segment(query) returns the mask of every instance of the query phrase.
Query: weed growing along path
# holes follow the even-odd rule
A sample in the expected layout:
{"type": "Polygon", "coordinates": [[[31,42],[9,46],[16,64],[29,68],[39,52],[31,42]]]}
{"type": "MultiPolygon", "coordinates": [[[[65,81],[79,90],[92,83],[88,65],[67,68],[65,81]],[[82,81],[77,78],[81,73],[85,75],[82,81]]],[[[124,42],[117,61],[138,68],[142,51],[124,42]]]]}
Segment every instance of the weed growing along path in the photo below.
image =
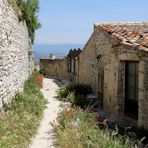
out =
{"type": "Polygon", "coordinates": [[[36,136],[31,140],[30,148],[54,148],[53,144],[54,142],[54,130],[50,123],[51,122],[56,119],[58,113],[60,108],[60,102],[56,99],[57,95],[56,96],[56,91],[61,85],[62,87],[62,82],[54,79],[49,79],[45,78],[43,81],[43,85],[42,92],[45,98],[48,102],[46,106],[47,106],[44,112],[42,121],[41,122],[41,123],[36,136]]]}

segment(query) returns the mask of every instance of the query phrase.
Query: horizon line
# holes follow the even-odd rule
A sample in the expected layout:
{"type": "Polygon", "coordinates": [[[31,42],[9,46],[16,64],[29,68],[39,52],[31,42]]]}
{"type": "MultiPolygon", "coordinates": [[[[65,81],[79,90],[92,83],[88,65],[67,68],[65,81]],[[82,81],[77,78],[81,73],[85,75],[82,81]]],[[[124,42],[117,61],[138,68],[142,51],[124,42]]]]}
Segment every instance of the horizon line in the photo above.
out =
{"type": "Polygon", "coordinates": [[[78,44],[84,45],[86,43],[35,43],[32,45],[62,45],[66,44],[67,45],[76,44],[80,45],[78,44]]]}

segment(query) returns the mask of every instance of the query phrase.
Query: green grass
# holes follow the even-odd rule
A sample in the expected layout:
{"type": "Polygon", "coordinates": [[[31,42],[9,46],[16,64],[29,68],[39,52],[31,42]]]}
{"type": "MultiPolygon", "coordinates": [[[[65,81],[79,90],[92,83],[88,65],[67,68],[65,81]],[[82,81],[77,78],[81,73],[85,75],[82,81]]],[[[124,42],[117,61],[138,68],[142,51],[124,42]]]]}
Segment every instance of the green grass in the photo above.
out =
{"type": "Polygon", "coordinates": [[[39,122],[42,116],[43,111],[45,107],[46,102],[41,92],[40,91],[40,87],[36,85],[36,78],[38,74],[37,75],[37,72],[33,74],[36,76],[34,78],[30,77],[25,83],[24,87],[24,91],[25,92],[16,94],[16,95],[11,103],[11,104],[4,105],[4,114],[3,112],[1,116],[0,114],[0,147],[3,148],[25,148],[28,146],[30,138],[35,134],[39,124],[39,122]]]}
{"type": "Polygon", "coordinates": [[[81,109],[77,107],[73,107],[75,108],[68,109],[68,110],[64,108],[59,114],[57,119],[57,123],[54,123],[53,126],[55,127],[56,135],[56,141],[55,143],[57,147],[62,148],[129,148],[128,140],[125,142],[124,143],[116,138],[114,138],[108,130],[107,125],[106,128],[103,130],[101,130],[98,125],[98,121],[96,118],[96,113],[91,113],[84,111],[81,109]]]}

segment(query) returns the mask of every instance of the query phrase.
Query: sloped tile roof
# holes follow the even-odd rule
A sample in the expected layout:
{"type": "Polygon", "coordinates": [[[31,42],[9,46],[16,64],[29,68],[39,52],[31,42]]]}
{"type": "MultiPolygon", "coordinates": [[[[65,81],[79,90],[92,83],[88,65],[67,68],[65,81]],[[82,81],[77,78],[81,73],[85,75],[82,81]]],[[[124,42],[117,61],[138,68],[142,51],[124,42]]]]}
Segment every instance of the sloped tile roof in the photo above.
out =
{"type": "Polygon", "coordinates": [[[99,23],[94,25],[96,26],[109,34],[119,40],[124,43],[128,43],[135,46],[142,46],[148,48],[148,22],[144,22],[146,23],[99,23]]]}

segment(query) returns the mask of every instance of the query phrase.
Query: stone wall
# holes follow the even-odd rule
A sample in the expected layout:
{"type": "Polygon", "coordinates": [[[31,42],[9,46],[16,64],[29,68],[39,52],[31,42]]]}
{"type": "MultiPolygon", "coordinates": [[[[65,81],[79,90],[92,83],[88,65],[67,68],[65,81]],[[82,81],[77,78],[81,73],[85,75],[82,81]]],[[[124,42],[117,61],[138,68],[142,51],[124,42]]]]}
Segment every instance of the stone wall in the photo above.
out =
{"type": "Polygon", "coordinates": [[[16,92],[24,90],[23,89],[24,82],[28,77],[29,75],[32,71],[34,64],[33,60],[32,47],[28,34],[28,30],[27,29],[26,24],[24,21],[20,22],[15,12],[12,7],[7,1],[8,0],[0,0],[0,107],[2,107],[2,102],[9,102],[15,94],[16,92]]]}
{"type": "Polygon", "coordinates": [[[104,111],[110,115],[115,118],[116,114],[115,110],[117,94],[117,84],[115,81],[117,75],[115,75],[115,68],[116,70],[118,64],[116,63],[115,54],[114,56],[112,46],[117,43],[117,41],[112,39],[109,35],[95,28],[94,27],[94,31],[83,51],[80,55],[79,58],[79,83],[86,84],[90,84],[92,88],[94,93],[98,96],[100,107],[104,109],[104,111]],[[115,83],[114,84],[114,85],[111,84],[115,83]]]}
{"type": "Polygon", "coordinates": [[[54,77],[55,78],[68,79],[67,76],[67,71],[68,73],[67,66],[67,59],[40,59],[40,69],[43,70],[46,76],[54,77]]]}
{"type": "Polygon", "coordinates": [[[79,69],[78,74],[77,82],[81,84],[91,84],[92,88],[94,93],[97,93],[95,92],[96,88],[96,83],[97,67],[97,63],[95,51],[95,43],[94,36],[95,38],[95,33],[93,33],[91,37],[85,46],[83,50],[79,56],[78,65],[79,69]]]}
{"type": "Polygon", "coordinates": [[[80,54],[82,50],[80,49],[73,49],[73,50],[71,49],[68,54],[67,57],[62,59],[58,59],[51,57],[48,59],[40,59],[40,69],[44,72],[47,77],[51,77],[63,79],[66,79],[72,82],[72,83],[76,83],[76,79],[78,76],[78,63],[77,58],[79,54],[80,54]]]}
{"type": "Polygon", "coordinates": [[[141,75],[139,82],[139,88],[140,86],[139,91],[140,91],[139,94],[139,123],[138,121],[139,125],[140,126],[148,129],[148,61],[143,61],[140,63],[140,67],[139,71],[141,75]]]}

